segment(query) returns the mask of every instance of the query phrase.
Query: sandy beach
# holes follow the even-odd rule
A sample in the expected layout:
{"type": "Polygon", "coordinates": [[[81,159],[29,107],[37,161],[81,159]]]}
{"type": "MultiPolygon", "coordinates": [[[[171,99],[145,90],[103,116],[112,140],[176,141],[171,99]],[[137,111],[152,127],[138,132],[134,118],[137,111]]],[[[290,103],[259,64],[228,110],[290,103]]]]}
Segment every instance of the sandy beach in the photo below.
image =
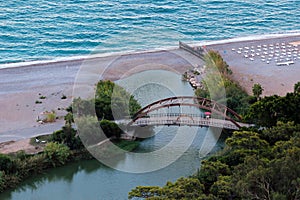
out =
{"type": "MultiPolygon", "coordinates": [[[[262,96],[268,96],[276,94],[282,96],[289,92],[293,92],[294,84],[300,81],[300,60],[299,49],[297,52],[297,57],[293,64],[288,66],[287,65],[277,66],[273,59],[270,59],[270,63],[264,62],[261,61],[262,52],[263,52],[264,45],[268,48],[266,53],[270,53],[272,51],[276,51],[276,43],[279,43],[280,47],[284,43],[287,49],[290,44],[292,47],[291,48],[300,48],[300,46],[296,47],[293,47],[294,44],[297,44],[300,40],[300,35],[296,36],[274,38],[261,40],[257,40],[242,42],[235,42],[223,44],[219,44],[207,46],[207,49],[211,49],[219,51],[224,59],[228,64],[233,72],[233,78],[250,94],[252,94],[252,86],[256,83],[260,83],[264,89],[262,96]],[[254,50],[258,50],[257,46],[260,46],[261,52],[259,56],[255,55],[252,60],[243,56],[246,55],[242,52],[241,55],[235,52],[240,48],[244,48],[241,51],[245,51],[245,47],[249,47],[249,52],[252,46],[254,50]],[[232,51],[233,48],[236,51],[232,51]],[[273,50],[268,49],[273,48],[273,50]]],[[[263,56],[268,57],[268,54],[263,56]]],[[[287,54],[289,52],[286,50],[287,54]]]]}
{"type": "Polygon", "coordinates": [[[88,81],[90,77],[96,76],[103,79],[117,80],[122,77],[141,71],[153,69],[159,69],[172,70],[177,73],[181,74],[195,64],[201,62],[200,59],[180,49],[166,50],[124,55],[116,55],[104,57],[93,57],[84,61],[85,63],[81,60],[29,66],[0,69],[0,142],[4,142],[12,140],[19,140],[40,135],[48,134],[61,128],[64,123],[63,119],[59,119],[54,123],[47,123],[41,124],[36,121],[41,117],[42,112],[54,110],[59,118],[63,116],[67,113],[63,110],[71,104],[72,98],[73,85],[77,74],[81,66],[88,68],[85,75],[88,81]],[[36,105],[36,101],[41,101],[42,103],[36,105]],[[64,94],[67,98],[65,99],[61,98],[64,94]],[[40,99],[41,96],[47,97],[44,99],[40,99]]]}
{"type": "MultiPolygon", "coordinates": [[[[102,75],[98,79],[104,79],[117,80],[125,76],[141,71],[153,69],[159,69],[172,70],[177,73],[182,73],[193,66],[203,64],[203,61],[197,57],[181,49],[175,49],[171,50],[162,50],[150,52],[134,53],[123,55],[114,55],[103,57],[95,57],[85,60],[69,61],[45,64],[36,64],[31,66],[7,68],[0,69],[0,142],[4,142],[14,140],[19,140],[49,133],[59,129],[64,123],[63,118],[54,123],[39,124],[37,121],[42,112],[54,110],[60,118],[65,114],[64,109],[71,105],[73,85],[80,67],[84,65],[88,67],[86,78],[102,75]],[[39,104],[35,104],[37,100],[43,102],[39,104]],[[45,96],[45,99],[40,99],[41,96],[45,96]],[[66,99],[62,99],[61,96],[66,96],[66,99]]],[[[263,95],[271,95],[273,94],[284,95],[288,92],[293,91],[293,85],[300,80],[300,60],[295,60],[295,64],[288,66],[277,66],[273,63],[267,64],[262,62],[258,59],[251,61],[231,49],[237,49],[243,46],[257,46],[261,44],[269,44],[279,42],[283,42],[287,43],[300,41],[300,36],[296,36],[249,41],[207,45],[206,49],[213,49],[219,51],[232,70],[234,79],[240,83],[245,88],[247,92],[251,94],[253,83],[259,83],[264,87],[263,95]]]]}

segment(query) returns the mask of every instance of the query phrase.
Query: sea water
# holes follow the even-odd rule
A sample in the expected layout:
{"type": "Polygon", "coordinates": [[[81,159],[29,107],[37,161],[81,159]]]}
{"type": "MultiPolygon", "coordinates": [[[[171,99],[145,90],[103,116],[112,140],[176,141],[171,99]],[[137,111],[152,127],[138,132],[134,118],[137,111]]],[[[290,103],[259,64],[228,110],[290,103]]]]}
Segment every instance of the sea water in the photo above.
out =
{"type": "Polygon", "coordinates": [[[267,0],[221,0],[162,0],[158,1],[154,0],[77,0],[28,0],[24,1],[18,0],[0,1],[0,64],[54,59],[86,55],[93,53],[105,53],[131,51],[136,51],[177,46],[179,40],[191,43],[231,38],[240,36],[257,35],[272,33],[286,32],[300,30],[300,9],[300,1],[296,0],[275,1],[267,0]]]}

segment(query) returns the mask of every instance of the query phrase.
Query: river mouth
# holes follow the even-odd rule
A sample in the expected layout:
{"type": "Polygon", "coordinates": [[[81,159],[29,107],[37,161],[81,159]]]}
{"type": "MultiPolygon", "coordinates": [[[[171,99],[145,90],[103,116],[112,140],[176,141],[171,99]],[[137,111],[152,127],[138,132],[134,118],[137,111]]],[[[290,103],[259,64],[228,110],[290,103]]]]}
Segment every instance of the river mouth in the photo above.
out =
{"type": "MultiPolygon", "coordinates": [[[[130,190],[140,185],[163,185],[168,181],[174,181],[180,177],[184,176],[188,176],[196,172],[200,165],[201,160],[206,156],[222,148],[225,140],[218,140],[220,131],[216,129],[184,126],[180,127],[172,126],[159,126],[154,128],[156,136],[143,140],[140,145],[134,152],[135,154],[128,153],[120,158],[113,168],[105,166],[96,160],[82,161],[69,164],[65,166],[49,170],[44,174],[35,176],[25,181],[15,189],[0,194],[0,199],[14,199],[18,200],[33,199],[58,199],[56,200],[73,199],[77,200],[86,199],[126,199],[130,190]],[[166,150],[165,155],[179,155],[174,161],[170,162],[164,166],[160,165],[168,160],[168,156],[164,157],[158,151],[165,148],[168,144],[169,146],[166,150]],[[129,173],[125,171],[121,171],[116,169],[136,169],[141,170],[149,168],[151,166],[160,166],[155,170],[146,170],[142,173],[129,173]],[[154,151],[152,160],[149,157],[139,158],[139,162],[137,162],[137,155],[154,151]],[[181,146],[185,146],[187,141],[191,141],[185,151],[179,151],[181,146]],[[181,135],[177,143],[172,144],[172,140],[179,135],[181,135]]],[[[193,90],[189,84],[181,81],[181,76],[175,73],[161,70],[153,70],[155,71],[144,72],[122,81],[126,89],[130,91],[130,87],[134,80],[142,80],[143,77],[147,77],[153,82],[159,73],[160,80],[166,80],[165,76],[170,78],[167,80],[170,84],[157,82],[144,84],[132,92],[143,106],[159,98],[164,98],[176,95],[193,95],[193,90]],[[148,98],[141,98],[146,96],[148,98]]],[[[122,82],[118,82],[122,87],[122,82]]],[[[135,86],[137,85],[137,81],[135,81],[135,86]]]]}

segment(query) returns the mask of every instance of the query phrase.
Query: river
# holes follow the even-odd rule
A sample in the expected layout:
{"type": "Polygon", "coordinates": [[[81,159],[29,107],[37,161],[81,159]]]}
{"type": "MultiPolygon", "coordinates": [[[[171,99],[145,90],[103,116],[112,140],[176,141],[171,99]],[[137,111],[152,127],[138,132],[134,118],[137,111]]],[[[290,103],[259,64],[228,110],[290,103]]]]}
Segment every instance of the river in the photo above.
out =
{"type": "MultiPolygon", "coordinates": [[[[128,192],[135,187],[141,185],[163,185],[168,181],[174,181],[180,177],[184,176],[188,176],[196,172],[203,157],[220,149],[224,143],[224,139],[219,139],[219,130],[213,130],[209,128],[185,127],[178,127],[172,126],[168,127],[155,127],[156,135],[141,142],[140,146],[135,151],[135,153],[154,152],[158,150],[164,149],[165,153],[171,157],[179,149],[187,144],[191,137],[193,137],[186,151],[180,152],[177,160],[164,167],[158,161],[165,164],[166,158],[155,153],[156,158],[150,161],[148,157],[140,157],[136,160],[136,154],[129,154],[122,157],[118,162],[114,168],[122,169],[118,170],[105,166],[96,160],[82,161],[69,164],[65,166],[49,170],[43,174],[32,177],[26,180],[15,189],[0,194],[0,199],[5,200],[11,199],[16,200],[46,200],[50,199],[63,200],[69,199],[76,200],[88,199],[111,200],[115,200],[127,199],[128,192]],[[158,166],[157,170],[141,173],[130,173],[121,170],[126,168],[131,168],[134,164],[138,164],[140,169],[149,169],[149,165],[153,165],[155,159],[154,165],[158,166]],[[181,140],[175,144],[171,144],[176,135],[182,135],[181,140]],[[170,148],[163,148],[169,144],[170,148]]],[[[189,84],[181,81],[180,75],[165,71],[157,70],[137,74],[117,82],[133,93],[143,106],[156,99],[177,95],[193,95],[193,91],[189,84]],[[159,76],[160,84],[155,78],[159,76]],[[145,77],[148,77],[149,82],[145,81],[145,77]],[[141,85],[138,80],[143,80],[141,85]]]]}

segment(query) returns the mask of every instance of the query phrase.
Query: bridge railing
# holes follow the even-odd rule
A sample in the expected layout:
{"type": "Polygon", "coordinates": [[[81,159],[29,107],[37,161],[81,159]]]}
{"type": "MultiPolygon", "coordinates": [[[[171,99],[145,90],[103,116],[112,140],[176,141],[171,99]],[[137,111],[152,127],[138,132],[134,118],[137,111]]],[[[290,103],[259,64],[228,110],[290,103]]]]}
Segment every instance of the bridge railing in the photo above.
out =
{"type": "Polygon", "coordinates": [[[133,123],[133,125],[139,126],[156,125],[178,125],[197,126],[215,127],[229,129],[238,130],[239,128],[231,122],[226,120],[206,119],[203,118],[196,120],[178,119],[180,120],[170,119],[161,119],[141,118],[133,123]]]}
{"type": "Polygon", "coordinates": [[[146,119],[148,117],[185,117],[200,118],[205,118],[205,114],[203,113],[199,114],[187,113],[152,113],[154,114],[150,114],[146,115],[146,119]]]}

